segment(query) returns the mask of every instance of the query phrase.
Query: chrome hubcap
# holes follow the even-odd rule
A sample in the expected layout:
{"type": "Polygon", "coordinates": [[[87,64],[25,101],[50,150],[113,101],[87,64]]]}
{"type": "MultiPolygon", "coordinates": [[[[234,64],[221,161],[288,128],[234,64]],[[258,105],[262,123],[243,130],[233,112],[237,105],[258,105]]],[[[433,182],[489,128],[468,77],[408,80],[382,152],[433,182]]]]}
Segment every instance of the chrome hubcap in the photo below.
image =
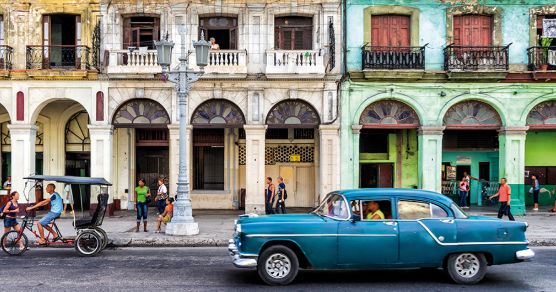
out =
{"type": "Polygon", "coordinates": [[[455,265],[456,271],[461,277],[468,278],[474,277],[479,271],[480,265],[480,261],[474,254],[466,253],[460,255],[456,258],[455,265]]]}
{"type": "Polygon", "coordinates": [[[290,273],[291,267],[290,259],[285,255],[281,253],[276,253],[268,257],[265,264],[265,268],[268,275],[276,279],[280,279],[286,277],[290,273]]]}

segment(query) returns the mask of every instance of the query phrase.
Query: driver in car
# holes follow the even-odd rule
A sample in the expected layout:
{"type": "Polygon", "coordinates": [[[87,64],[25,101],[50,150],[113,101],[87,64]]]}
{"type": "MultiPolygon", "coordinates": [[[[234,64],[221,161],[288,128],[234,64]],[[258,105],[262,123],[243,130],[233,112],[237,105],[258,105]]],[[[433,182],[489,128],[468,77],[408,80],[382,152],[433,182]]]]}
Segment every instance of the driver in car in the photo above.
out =
{"type": "Polygon", "coordinates": [[[55,185],[51,183],[46,186],[46,191],[51,197],[44,200],[31,207],[26,208],[27,211],[31,211],[38,208],[46,205],[50,203],[51,205],[50,211],[39,221],[38,228],[39,233],[40,237],[38,244],[41,245],[45,245],[47,242],[44,235],[44,227],[52,234],[53,238],[52,242],[59,240],[59,236],[50,225],[55,219],[59,218],[63,210],[63,200],[61,196],[55,191],[55,185]]]}

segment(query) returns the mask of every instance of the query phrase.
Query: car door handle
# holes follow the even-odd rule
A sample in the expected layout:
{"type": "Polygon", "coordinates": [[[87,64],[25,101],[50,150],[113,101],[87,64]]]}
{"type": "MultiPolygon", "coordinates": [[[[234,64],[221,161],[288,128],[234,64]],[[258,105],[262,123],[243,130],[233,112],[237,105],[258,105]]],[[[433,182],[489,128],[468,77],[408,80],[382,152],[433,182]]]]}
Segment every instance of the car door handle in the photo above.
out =
{"type": "Polygon", "coordinates": [[[390,226],[396,226],[397,224],[397,222],[388,221],[386,221],[384,222],[383,223],[390,226]]]}
{"type": "Polygon", "coordinates": [[[449,224],[453,224],[454,222],[454,220],[448,219],[442,219],[444,220],[440,220],[440,222],[449,224]]]}

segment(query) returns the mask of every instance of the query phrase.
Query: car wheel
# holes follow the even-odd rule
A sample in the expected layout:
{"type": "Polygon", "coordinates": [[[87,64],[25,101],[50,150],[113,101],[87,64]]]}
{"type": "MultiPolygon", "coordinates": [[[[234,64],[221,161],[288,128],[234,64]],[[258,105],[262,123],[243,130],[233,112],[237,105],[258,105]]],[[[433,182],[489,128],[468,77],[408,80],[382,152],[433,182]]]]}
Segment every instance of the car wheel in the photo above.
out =
{"type": "Polygon", "coordinates": [[[102,240],[96,231],[92,230],[83,230],[77,237],[74,243],[76,249],[80,256],[89,257],[93,256],[100,252],[102,248],[102,240]]]}
{"type": "Polygon", "coordinates": [[[484,277],[486,273],[487,266],[487,262],[485,256],[480,253],[460,253],[456,254],[453,254],[449,256],[447,261],[446,268],[449,275],[453,281],[459,284],[475,284],[481,281],[484,277]]]}
{"type": "Polygon", "coordinates": [[[286,285],[292,282],[297,275],[299,267],[298,259],[295,253],[288,247],[280,245],[272,246],[264,250],[259,257],[257,267],[258,273],[262,280],[269,285],[286,285]]]}

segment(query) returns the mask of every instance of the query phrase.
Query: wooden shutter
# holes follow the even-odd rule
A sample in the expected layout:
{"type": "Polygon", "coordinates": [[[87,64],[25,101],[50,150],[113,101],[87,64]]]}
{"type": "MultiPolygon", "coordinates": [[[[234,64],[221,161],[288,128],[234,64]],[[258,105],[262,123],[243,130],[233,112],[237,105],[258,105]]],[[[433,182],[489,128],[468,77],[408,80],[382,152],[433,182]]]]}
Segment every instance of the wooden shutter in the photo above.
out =
{"type": "Polygon", "coordinates": [[[160,18],[156,17],[155,17],[153,22],[154,22],[152,39],[153,41],[149,46],[150,47],[153,49],[155,48],[154,45],[154,41],[160,40],[160,18]]]}
{"type": "Polygon", "coordinates": [[[237,42],[238,35],[237,32],[237,28],[234,27],[229,30],[230,48],[228,48],[232,50],[236,50],[238,49],[237,42]]]}
{"type": "Polygon", "coordinates": [[[131,18],[129,17],[125,17],[123,21],[123,49],[127,49],[130,45],[131,41],[131,18]]]}
{"type": "Polygon", "coordinates": [[[492,23],[492,16],[488,15],[459,15],[454,17],[453,24],[454,44],[465,46],[492,46],[492,34],[493,30],[492,23]]]}
{"type": "MultiPolygon", "coordinates": [[[[81,33],[82,35],[81,28],[81,17],[82,16],[79,15],[75,16],[75,44],[76,46],[80,46],[82,44],[81,33]]],[[[85,68],[81,68],[81,58],[84,57],[86,58],[88,56],[83,56],[81,55],[85,53],[80,47],[75,47],[75,60],[76,68],[79,69],[83,69],[85,68]]]]}
{"type": "Polygon", "coordinates": [[[404,47],[410,46],[410,17],[403,15],[373,15],[371,18],[371,46],[404,47]]]}

